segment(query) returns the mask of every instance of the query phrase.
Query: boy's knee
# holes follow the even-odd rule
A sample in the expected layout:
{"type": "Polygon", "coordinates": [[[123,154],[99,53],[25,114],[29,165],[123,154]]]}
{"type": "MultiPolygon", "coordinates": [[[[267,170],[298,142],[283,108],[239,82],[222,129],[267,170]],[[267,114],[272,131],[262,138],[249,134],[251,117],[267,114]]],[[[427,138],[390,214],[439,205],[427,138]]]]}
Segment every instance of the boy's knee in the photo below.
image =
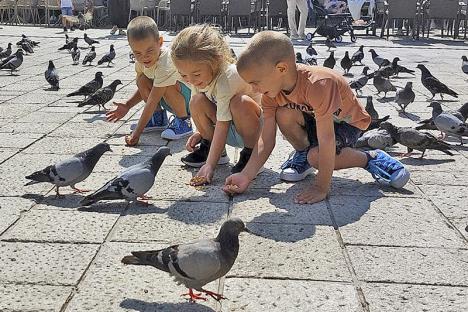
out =
{"type": "Polygon", "coordinates": [[[211,103],[204,94],[196,94],[191,97],[191,98],[189,106],[190,106],[190,111],[192,115],[197,114],[199,114],[203,112],[206,112],[208,104],[212,104],[211,103]]]}
{"type": "Polygon", "coordinates": [[[247,111],[252,111],[250,110],[254,109],[254,105],[257,105],[254,100],[250,97],[246,95],[236,95],[231,99],[229,107],[232,115],[235,116],[241,116],[245,115],[247,111]]]}
{"type": "Polygon", "coordinates": [[[300,118],[304,119],[302,118],[302,112],[294,109],[284,108],[286,107],[281,107],[276,110],[276,121],[279,127],[286,125],[291,125],[291,123],[298,123],[302,124],[304,122],[301,122],[300,118]]]}

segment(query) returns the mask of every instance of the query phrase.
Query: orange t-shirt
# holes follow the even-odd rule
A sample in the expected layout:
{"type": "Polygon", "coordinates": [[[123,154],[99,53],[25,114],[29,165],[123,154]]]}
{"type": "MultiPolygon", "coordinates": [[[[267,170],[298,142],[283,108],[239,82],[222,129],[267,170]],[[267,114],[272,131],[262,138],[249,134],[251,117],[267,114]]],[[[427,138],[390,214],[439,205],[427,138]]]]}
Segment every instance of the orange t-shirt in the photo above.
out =
{"type": "Polygon", "coordinates": [[[345,122],[364,131],[369,125],[372,119],[359,102],[349,86],[347,80],[337,72],[329,68],[314,66],[309,66],[302,64],[297,64],[298,79],[295,87],[290,94],[286,94],[282,90],[274,99],[267,96],[262,96],[262,104],[265,117],[274,116],[278,107],[287,107],[293,109],[297,109],[312,115],[318,120],[333,113],[334,122],[345,122]]]}

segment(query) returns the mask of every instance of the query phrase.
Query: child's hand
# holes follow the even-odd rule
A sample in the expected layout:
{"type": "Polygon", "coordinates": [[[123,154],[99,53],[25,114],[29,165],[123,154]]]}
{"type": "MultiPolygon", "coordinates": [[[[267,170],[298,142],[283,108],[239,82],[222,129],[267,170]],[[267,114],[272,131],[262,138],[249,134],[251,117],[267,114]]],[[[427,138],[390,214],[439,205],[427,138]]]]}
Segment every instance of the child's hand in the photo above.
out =
{"type": "Polygon", "coordinates": [[[299,193],[295,196],[294,202],[300,204],[311,204],[319,202],[323,200],[327,197],[328,193],[328,189],[326,190],[314,184],[310,186],[306,187],[306,189],[299,193]]]}
{"type": "MultiPolygon", "coordinates": [[[[211,183],[214,174],[214,170],[212,166],[207,164],[206,164],[201,167],[196,176],[199,177],[203,177],[205,181],[203,181],[203,184],[210,183],[211,183]]],[[[201,185],[201,183],[191,182],[191,184],[193,184],[195,186],[201,185]]]]}
{"type": "Polygon", "coordinates": [[[189,138],[186,143],[186,148],[189,152],[193,152],[195,149],[195,147],[202,139],[201,133],[195,132],[189,138]]]}
{"type": "Polygon", "coordinates": [[[127,146],[133,146],[137,145],[139,140],[139,136],[136,136],[135,134],[125,135],[125,141],[127,146]]]}
{"type": "Polygon", "coordinates": [[[231,195],[243,193],[248,187],[251,181],[250,181],[249,177],[241,172],[239,173],[233,174],[226,178],[225,183],[223,187],[223,191],[231,195]]]}
{"type": "Polygon", "coordinates": [[[109,110],[111,111],[106,112],[106,117],[107,121],[111,122],[115,122],[119,120],[125,116],[128,113],[129,109],[129,108],[125,103],[113,102],[113,104],[117,107],[113,110],[109,110]]]}

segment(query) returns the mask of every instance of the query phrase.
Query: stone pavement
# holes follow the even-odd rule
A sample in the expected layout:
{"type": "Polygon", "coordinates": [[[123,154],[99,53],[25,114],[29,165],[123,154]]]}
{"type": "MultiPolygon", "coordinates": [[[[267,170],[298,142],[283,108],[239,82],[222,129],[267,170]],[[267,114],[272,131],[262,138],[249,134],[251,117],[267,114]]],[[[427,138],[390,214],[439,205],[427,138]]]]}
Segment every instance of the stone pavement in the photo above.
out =
{"type": "MultiPolygon", "coordinates": [[[[279,167],[292,149],[279,135],[276,148],[266,167],[246,194],[231,199],[219,190],[230,167],[219,167],[213,184],[199,190],[187,185],[195,171],[181,166],[180,157],[185,154],[183,142],[168,142],[160,139],[159,134],[146,134],[137,148],[125,147],[123,137],[137,119],[141,104],[124,120],[111,125],[94,107],[77,108],[75,98],[65,98],[66,94],[89,80],[99,68],[104,74],[105,85],[116,78],[124,82],[115,98],[124,99],[135,89],[133,67],[129,62],[126,37],[108,37],[108,30],[89,30],[89,35],[100,40],[97,51],[101,56],[112,42],[116,46],[117,58],[113,67],[91,67],[73,66],[69,53],[55,51],[65,41],[58,29],[3,26],[0,35],[0,46],[17,41],[22,32],[41,42],[33,56],[26,56],[18,76],[0,73],[0,311],[374,311],[468,311],[468,233],[464,230],[468,222],[467,193],[468,155],[467,147],[457,147],[454,158],[430,150],[424,160],[409,158],[402,159],[412,172],[412,177],[406,188],[400,191],[379,187],[366,171],[357,168],[334,173],[332,194],[326,202],[304,206],[293,204],[293,195],[312,180],[296,184],[283,183],[278,178],[279,167]],[[229,216],[240,216],[256,235],[242,234],[239,256],[228,276],[207,286],[211,290],[220,292],[229,298],[220,305],[212,300],[198,304],[189,304],[180,296],[185,290],[165,274],[149,267],[123,266],[119,260],[132,250],[161,248],[169,244],[216,235],[221,223],[229,216]],[[24,176],[102,141],[110,143],[114,152],[104,154],[91,176],[78,186],[95,190],[119,170],[149,157],[159,145],[168,145],[175,155],[168,158],[149,194],[155,198],[148,207],[120,202],[99,204],[88,210],[79,210],[81,196],[64,187],[65,198],[56,199],[51,185],[41,184],[25,187],[24,176]],[[49,59],[53,59],[60,74],[61,88],[58,92],[45,91],[44,73],[49,59]]],[[[439,79],[450,84],[460,95],[458,101],[443,101],[444,107],[454,109],[468,101],[467,81],[460,68],[462,55],[468,53],[466,44],[449,40],[413,41],[407,40],[387,41],[374,38],[359,38],[357,44],[350,44],[346,36],[336,53],[341,58],[347,48],[353,53],[359,44],[374,48],[384,57],[400,56],[402,65],[415,67],[416,63],[425,63],[439,79]]],[[[406,114],[399,115],[393,102],[374,100],[377,110],[398,125],[413,126],[419,120],[430,116],[427,99],[428,92],[421,85],[418,71],[416,76],[394,79],[396,85],[403,86],[408,79],[413,81],[418,96],[406,114]]],[[[229,38],[233,47],[238,53],[246,43],[246,38],[229,38]]],[[[323,45],[317,45],[321,63],[328,55],[323,45]]],[[[367,85],[363,94],[374,94],[375,88],[367,85]]],[[[236,150],[229,149],[230,159],[236,159],[236,150]]],[[[367,51],[365,63],[374,67],[367,51]]],[[[363,67],[354,67],[351,72],[358,75],[363,67]]],[[[304,52],[306,46],[298,44],[297,49],[304,52]]],[[[83,36],[77,31],[70,36],[83,36]]],[[[400,146],[391,151],[404,151],[400,146]]],[[[167,43],[173,37],[165,36],[167,43]]]]}

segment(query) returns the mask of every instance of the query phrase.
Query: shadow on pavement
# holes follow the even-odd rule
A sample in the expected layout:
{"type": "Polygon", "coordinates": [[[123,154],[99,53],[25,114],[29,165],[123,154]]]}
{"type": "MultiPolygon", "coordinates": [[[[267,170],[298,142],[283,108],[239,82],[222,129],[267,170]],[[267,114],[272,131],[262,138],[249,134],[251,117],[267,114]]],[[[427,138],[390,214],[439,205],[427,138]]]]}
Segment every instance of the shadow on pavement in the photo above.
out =
{"type": "Polygon", "coordinates": [[[144,312],[149,311],[182,312],[207,312],[216,311],[211,308],[206,306],[194,303],[175,303],[153,302],[148,302],[136,299],[126,299],[121,302],[120,307],[127,309],[144,312]]]}

